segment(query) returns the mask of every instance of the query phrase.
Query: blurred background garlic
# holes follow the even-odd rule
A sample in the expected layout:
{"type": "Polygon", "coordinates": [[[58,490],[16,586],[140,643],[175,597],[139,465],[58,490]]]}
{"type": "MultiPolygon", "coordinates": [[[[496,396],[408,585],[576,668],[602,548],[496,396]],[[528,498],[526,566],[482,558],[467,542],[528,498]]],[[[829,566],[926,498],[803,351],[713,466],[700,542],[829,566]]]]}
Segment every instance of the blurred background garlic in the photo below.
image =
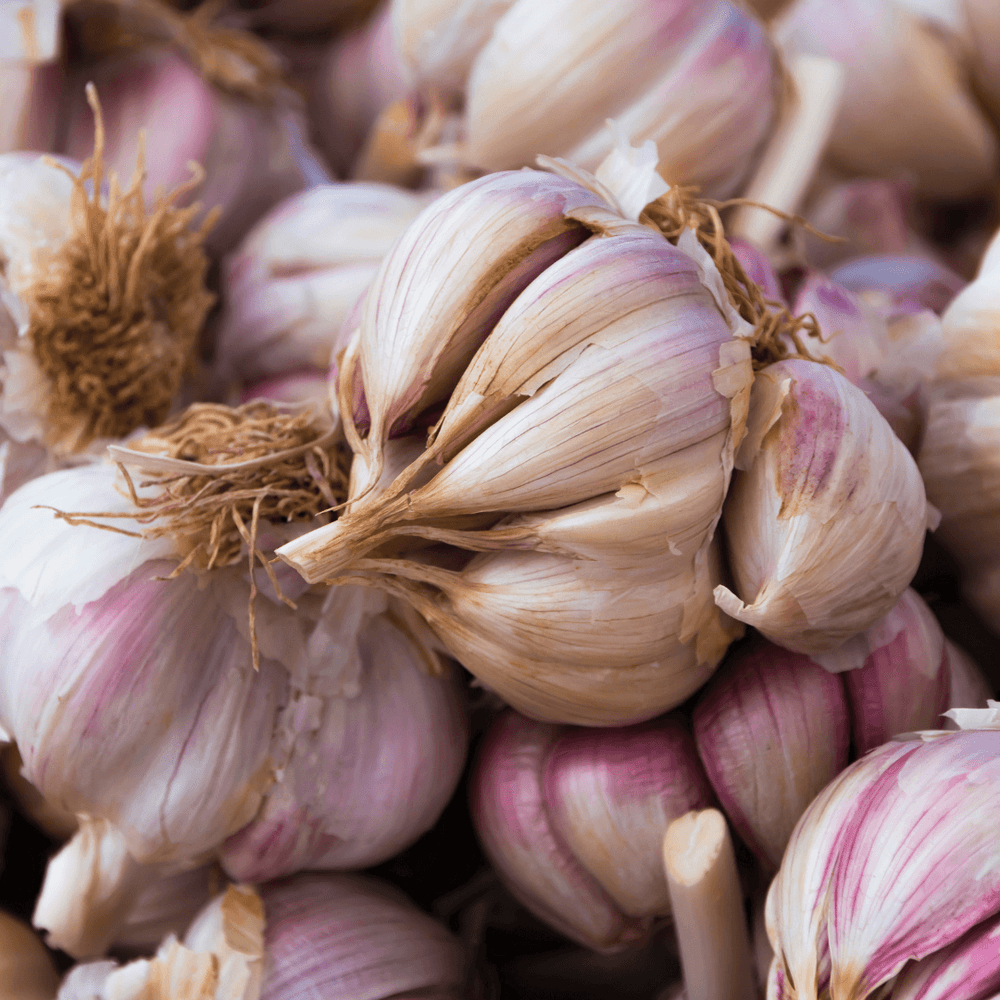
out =
{"type": "Polygon", "coordinates": [[[156,989],[161,983],[187,984],[202,991],[191,995],[231,1000],[286,1000],[309,995],[329,1000],[390,1000],[407,996],[454,1000],[469,996],[470,976],[462,946],[440,923],[420,911],[397,890],[374,879],[348,876],[304,875],[255,888],[243,885],[231,886],[205,906],[180,940],[168,936],[152,959],[140,959],[121,967],[113,960],[76,966],[63,981],[58,1000],[114,1000],[126,989],[156,989]]]}
{"type": "Polygon", "coordinates": [[[51,956],[36,934],[23,922],[0,911],[0,1000],[54,1000],[59,984],[59,977],[51,956]]]}
{"type": "Polygon", "coordinates": [[[782,80],[776,57],[763,28],[745,11],[722,0],[658,3],[641,0],[611,7],[587,0],[561,0],[541,8],[527,0],[477,0],[454,9],[428,0],[396,0],[391,9],[397,46],[421,94],[457,107],[458,144],[447,138],[426,156],[482,170],[501,170],[532,164],[537,153],[563,156],[593,171],[613,147],[602,127],[607,116],[619,121],[631,142],[654,141],[660,154],[660,170],[669,183],[698,185],[706,195],[722,197],[733,193],[749,172],[774,125],[781,100],[782,80]]]}
{"type": "Polygon", "coordinates": [[[487,855],[511,893],[535,915],[574,940],[600,951],[613,951],[640,944],[671,910],[662,861],[662,839],[672,819],[710,804],[713,798],[689,733],[679,718],[669,717],[622,729],[579,729],[532,722],[510,710],[495,720],[479,753],[470,791],[470,802],[477,835],[487,855]]]}
{"type": "Polygon", "coordinates": [[[319,185],[285,200],[262,218],[225,264],[222,315],[215,344],[216,362],[222,378],[244,382],[307,368],[327,371],[345,320],[376,274],[382,260],[404,228],[434,196],[414,193],[383,184],[348,183],[319,185]]]}
{"type": "Polygon", "coordinates": [[[842,646],[890,610],[917,571],[926,529],[936,525],[936,514],[927,502],[915,461],[868,398],[834,369],[811,361],[789,360],[765,367],[755,378],[746,438],[736,459],[742,474],[736,476],[723,515],[730,564],[737,592],[720,585],[715,598],[726,613],[756,628],[783,648],[808,654],[821,663],[833,665],[842,646]]]}
{"type": "MultiPolygon", "coordinates": [[[[348,440],[357,457],[350,504],[339,520],[278,550],[309,581],[361,577],[415,604],[456,658],[523,713],[550,721],[613,725],[646,719],[679,703],[707,678],[737,630],[712,607],[711,592],[721,573],[712,538],[729,475],[750,377],[746,323],[729,303],[712,261],[688,231],[678,247],[626,216],[608,186],[566,167],[567,178],[533,171],[492,174],[437,199],[404,231],[369,290],[358,332],[342,359],[337,382],[348,440]],[[385,467],[386,442],[439,417],[422,454],[384,487],[374,488],[385,467]],[[432,541],[483,553],[458,570],[413,559],[377,558],[377,546],[391,543],[397,552],[410,540],[411,550],[432,541]]],[[[633,218],[659,189],[651,143],[641,152],[624,145],[609,161],[605,181],[626,196],[633,218]]]]}
{"type": "Polygon", "coordinates": [[[845,174],[909,180],[919,193],[938,198],[958,199],[987,192],[998,169],[1000,154],[997,137],[975,99],[956,48],[897,0],[797,0],[776,19],[772,28],[783,52],[825,55],[840,61],[846,70],[845,92],[828,148],[829,165],[845,174]]]}
{"type": "Polygon", "coordinates": [[[988,997],[1000,989],[1000,966],[995,942],[1000,862],[990,822],[982,822],[998,795],[997,743],[1000,732],[974,731],[919,733],[908,741],[884,744],[841,773],[812,804],[797,826],[767,900],[767,931],[775,953],[768,985],[768,998],[880,996],[895,1000],[951,995],[988,997]]]}

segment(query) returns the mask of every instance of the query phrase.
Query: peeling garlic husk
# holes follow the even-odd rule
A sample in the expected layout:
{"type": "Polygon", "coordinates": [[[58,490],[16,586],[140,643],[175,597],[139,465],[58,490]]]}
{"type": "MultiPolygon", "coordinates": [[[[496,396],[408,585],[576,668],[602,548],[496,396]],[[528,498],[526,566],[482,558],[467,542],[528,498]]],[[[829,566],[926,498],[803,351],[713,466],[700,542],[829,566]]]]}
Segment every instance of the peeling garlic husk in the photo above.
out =
{"type": "Polygon", "coordinates": [[[470,804],[478,838],[490,860],[514,896],[542,920],[579,943],[606,953],[638,945],[670,908],[662,862],[662,839],[669,822],[688,811],[711,804],[711,793],[690,737],[681,720],[669,717],[626,729],[581,730],[532,722],[509,711],[494,721],[477,759],[470,792],[470,804]]]}
{"type": "Polygon", "coordinates": [[[730,567],[736,582],[736,593],[723,586],[716,587],[716,600],[727,614],[759,629],[768,638],[789,650],[806,653],[821,663],[846,642],[889,612],[913,577],[922,553],[925,530],[936,525],[936,511],[928,504],[916,463],[871,402],[834,369],[809,361],[792,360],[770,365],[756,375],[747,435],[736,463],[745,472],[735,478],[723,513],[730,567]]]}
{"type": "Polygon", "coordinates": [[[65,950],[79,955],[98,954],[114,939],[138,887],[223,852],[228,862],[266,875],[309,867],[372,864],[403,848],[432,825],[454,789],[464,758],[467,722],[456,677],[435,676],[418,625],[402,608],[391,624],[384,595],[348,588],[310,595],[299,587],[297,613],[262,594],[256,605],[261,670],[253,671],[247,614],[248,584],[237,565],[163,582],[177,559],[171,538],[141,539],[57,521],[34,501],[64,509],[128,510],[132,503],[114,489],[115,469],[98,464],[41,478],[11,499],[0,516],[0,534],[9,541],[0,569],[6,638],[0,672],[0,716],[24,754],[24,774],[48,800],[82,817],[81,829],[51,864],[35,918],[65,950]],[[372,779],[382,791],[376,799],[358,792],[372,779]],[[359,731],[361,716],[389,729],[359,731]],[[253,820],[241,843],[222,843],[253,820]],[[33,684],[40,672],[55,688],[33,684]],[[393,757],[397,739],[405,742],[406,751],[393,757]],[[262,835],[282,829],[279,840],[262,835]],[[427,772],[420,762],[438,762],[427,772]]]}
{"type": "Polygon", "coordinates": [[[10,915],[0,912],[0,1000],[54,1000],[59,983],[59,977],[51,956],[36,934],[24,923],[10,915]]]}
{"type": "Polygon", "coordinates": [[[845,93],[827,152],[830,164],[851,174],[879,177],[914,176],[917,191],[932,197],[958,199],[987,191],[996,172],[1000,155],[997,139],[964,78],[964,69],[952,45],[904,7],[890,0],[845,0],[833,5],[821,0],[798,0],[777,19],[774,29],[783,51],[829,55],[840,60],[847,69],[845,93]]]}
{"type": "Polygon", "coordinates": [[[1000,868],[995,839],[977,811],[968,809],[968,796],[974,795],[978,806],[988,808],[998,791],[996,730],[914,734],[909,741],[885,744],[847,769],[818,797],[799,823],[767,899],[767,927],[775,954],[768,996],[811,1000],[828,993],[834,997],[871,996],[884,983],[886,997],[913,997],[913,981],[933,980],[941,965],[950,965],[953,973],[962,969],[962,947],[981,957],[978,971],[993,990],[1000,986],[1000,967],[978,948],[996,948],[989,943],[996,919],[1000,868]]]}
{"type": "Polygon", "coordinates": [[[326,371],[334,351],[342,346],[337,335],[358,299],[364,294],[389,249],[406,226],[434,197],[378,183],[320,184],[283,201],[259,221],[226,262],[223,295],[224,308],[217,333],[216,364],[223,378],[248,381],[310,367],[326,371]]]}

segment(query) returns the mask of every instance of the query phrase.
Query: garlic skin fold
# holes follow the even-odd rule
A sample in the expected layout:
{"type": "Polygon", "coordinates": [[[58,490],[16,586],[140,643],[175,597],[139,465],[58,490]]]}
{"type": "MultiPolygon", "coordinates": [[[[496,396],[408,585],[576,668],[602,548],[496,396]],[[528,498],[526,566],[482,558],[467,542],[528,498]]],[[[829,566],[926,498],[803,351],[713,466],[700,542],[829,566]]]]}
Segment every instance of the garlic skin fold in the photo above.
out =
{"type": "Polygon", "coordinates": [[[1000,963],[996,962],[995,930],[1000,894],[1000,858],[990,824],[984,824],[979,808],[991,809],[998,792],[998,731],[974,730],[950,733],[928,732],[906,742],[884,744],[848,768],[815,800],[798,825],[767,898],[767,929],[775,954],[768,989],[769,1000],[866,997],[898,978],[876,994],[894,1000],[919,996],[989,996],[1000,988],[1000,963]],[[957,994],[947,989],[948,983],[977,986],[979,991],[957,994]],[[968,808],[971,795],[977,808],[968,808]]]}
{"type": "Polygon", "coordinates": [[[339,332],[352,308],[367,289],[382,260],[404,228],[433,197],[382,184],[348,183],[318,185],[284,200],[258,222],[225,264],[224,310],[217,336],[216,363],[223,378],[249,381],[304,368],[328,369],[339,332]]]}
{"type": "Polygon", "coordinates": [[[759,629],[765,636],[788,650],[806,653],[819,661],[889,612],[913,577],[921,556],[925,530],[936,525],[936,512],[928,503],[915,461],[867,397],[831,368],[809,361],[789,360],[768,366],[755,376],[746,438],[738,454],[736,475],[723,515],[730,566],[736,583],[736,593],[721,585],[715,589],[716,601],[727,614],[759,629]]]}
{"type": "Polygon", "coordinates": [[[623,729],[579,729],[532,722],[510,710],[495,720],[477,758],[470,791],[470,804],[477,835],[486,854],[514,896],[541,919],[574,940],[596,950],[611,952],[640,943],[659,919],[669,914],[669,899],[662,863],[662,839],[669,822],[689,811],[711,805],[712,796],[689,733],[678,719],[669,717],[623,729]]]}
{"type": "Polygon", "coordinates": [[[142,539],[56,520],[48,508],[127,512],[132,502],[116,490],[116,469],[105,463],[41,476],[10,498],[0,514],[0,618],[4,637],[0,659],[0,722],[21,750],[24,776],[53,804],[83,817],[81,828],[51,865],[35,918],[67,952],[82,956],[102,953],[128,919],[130,905],[142,886],[219,855],[227,866],[263,879],[309,867],[353,867],[376,863],[401,850],[432,826],[454,790],[466,755],[467,723],[461,686],[452,672],[433,677],[423,634],[409,615],[376,591],[346,587],[308,593],[285,571],[299,607],[295,612],[273,599],[262,571],[255,611],[262,660],[254,672],[247,617],[248,583],[241,565],[164,580],[179,559],[170,536],[142,539]]]}

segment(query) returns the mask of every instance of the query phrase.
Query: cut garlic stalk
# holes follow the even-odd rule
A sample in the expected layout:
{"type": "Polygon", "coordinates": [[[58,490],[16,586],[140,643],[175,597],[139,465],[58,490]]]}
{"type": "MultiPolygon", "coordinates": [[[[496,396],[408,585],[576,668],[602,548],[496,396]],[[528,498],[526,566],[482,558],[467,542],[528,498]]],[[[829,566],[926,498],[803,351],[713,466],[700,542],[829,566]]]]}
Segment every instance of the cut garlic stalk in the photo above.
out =
{"type": "Polygon", "coordinates": [[[755,627],[784,648],[817,656],[831,652],[889,612],[908,584],[919,564],[926,528],[935,526],[935,511],[928,504],[915,462],[867,397],[831,368],[809,361],[783,361],[762,370],[755,379],[747,437],[736,460],[743,472],[734,482],[723,514],[731,566],[739,596],[724,586],[716,587],[716,601],[729,615],[755,627]]]}
{"type": "Polygon", "coordinates": [[[752,1000],[755,994],[755,981],[741,890],[732,843],[722,814],[713,808],[699,812],[691,812],[674,821],[667,829],[663,843],[663,855],[675,926],[679,941],[685,993],[689,1000],[752,1000]]]}

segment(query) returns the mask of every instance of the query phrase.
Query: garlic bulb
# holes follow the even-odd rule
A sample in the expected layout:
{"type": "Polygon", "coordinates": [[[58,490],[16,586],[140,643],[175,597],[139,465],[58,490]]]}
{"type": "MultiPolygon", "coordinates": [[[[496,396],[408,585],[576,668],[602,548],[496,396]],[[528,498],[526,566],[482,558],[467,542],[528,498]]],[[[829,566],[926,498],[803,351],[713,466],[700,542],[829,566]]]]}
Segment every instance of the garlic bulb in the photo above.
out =
{"type": "Polygon", "coordinates": [[[693,721],[697,749],[721,804],[739,834],[768,868],[776,870],[795,824],[815,795],[848,764],[850,721],[847,700],[840,680],[806,657],[767,643],[736,657],[711,681],[696,703],[693,721]]]}
{"type": "Polygon", "coordinates": [[[52,958],[42,943],[29,927],[13,917],[0,911],[0,1000],[54,1000],[59,983],[59,978],[52,958]]]}
{"type": "Polygon", "coordinates": [[[841,109],[831,137],[828,154],[831,165],[850,174],[885,177],[912,174],[919,192],[933,197],[958,199],[987,191],[996,173],[1000,152],[996,138],[963,78],[963,70],[952,45],[894,0],[840,0],[835,5],[822,0],[798,0],[776,20],[775,33],[785,51],[827,55],[841,61],[846,69],[846,84],[841,109]]]}
{"type": "Polygon", "coordinates": [[[313,77],[309,101],[310,125],[327,160],[340,176],[349,176],[351,167],[380,112],[394,101],[404,96],[409,88],[409,74],[394,41],[391,6],[385,3],[365,24],[335,39],[327,48],[313,77]]]}
{"type": "Polygon", "coordinates": [[[846,770],[814,801],[797,826],[767,900],[767,928],[775,954],[768,986],[768,998],[864,997],[876,994],[895,1000],[920,996],[954,996],[954,986],[961,982],[963,996],[988,996],[1000,989],[1000,966],[995,940],[1000,864],[995,836],[978,809],[990,809],[998,791],[998,731],[925,732],[913,741],[884,744],[846,770]],[[936,983],[927,993],[916,986],[936,983]]]}
{"type": "Polygon", "coordinates": [[[571,729],[531,722],[511,711],[495,720],[477,759],[470,795],[473,820],[483,849],[513,895],[541,919],[578,942],[602,951],[615,951],[644,939],[656,920],[670,912],[661,854],[663,835],[672,819],[711,802],[711,793],[689,735],[680,721],[672,717],[622,729],[571,729]]]}
{"type": "Polygon", "coordinates": [[[225,264],[223,295],[224,309],[217,335],[216,362],[224,379],[251,380],[308,367],[327,370],[333,348],[338,345],[337,334],[357,300],[363,295],[396,238],[434,195],[413,193],[382,184],[348,183],[320,185],[286,199],[260,220],[225,264]]]}
{"type": "Polygon", "coordinates": [[[717,603],[730,615],[759,629],[766,637],[790,650],[807,653],[819,661],[890,611],[917,569],[926,528],[934,525],[935,511],[928,504],[915,462],[870,401],[834,369],[809,361],[782,361],[760,371],[755,380],[747,435],[736,462],[744,472],[735,479],[724,513],[727,546],[737,593],[721,585],[715,591],[717,603]]]}
{"type": "Polygon", "coordinates": [[[107,199],[98,196],[105,178],[101,157],[102,135],[99,118],[95,156],[81,166],[12,153],[0,158],[0,253],[7,262],[0,286],[0,344],[3,350],[0,426],[4,436],[4,493],[45,469],[46,464],[84,450],[94,439],[122,436],[141,425],[157,423],[167,415],[192,360],[196,340],[213,298],[203,286],[207,260],[201,246],[203,233],[188,229],[193,209],[177,210],[163,194],[148,214],[136,178],[125,191],[115,182],[107,199]]]}
{"type": "Polygon", "coordinates": [[[831,272],[832,280],[861,295],[875,306],[892,313],[913,313],[923,310],[930,310],[941,315],[966,284],[962,278],[932,255],[897,255],[885,254],[858,258],[840,265],[831,272]]]}
{"type": "Polygon", "coordinates": [[[62,64],[56,61],[38,64],[8,61],[0,57],[0,90],[4,95],[4,100],[0,106],[0,154],[21,150],[45,151],[54,149],[59,94],[64,74],[62,64]]]}
{"type": "Polygon", "coordinates": [[[601,170],[602,180],[553,161],[562,177],[528,171],[490,175],[439,198],[403,234],[371,287],[358,332],[341,360],[337,384],[349,442],[356,456],[349,505],[339,520],[281,547],[277,553],[311,581],[336,578],[365,580],[415,604],[453,655],[527,715],[553,721],[612,726],[647,719],[679,703],[709,676],[736,631],[707,599],[720,574],[712,538],[743,421],[751,372],[748,341],[753,330],[732,306],[717,267],[691,230],[681,227],[677,247],[637,219],[652,194],[663,189],[651,143],[639,151],[623,142],[601,170]],[[401,547],[436,543],[485,553],[463,568],[442,568],[417,559],[368,558],[390,540],[401,547]],[[438,416],[425,449],[386,486],[386,442],[438,416]],[[476,243],[469,268],[456,267],[460,253],[468,260],[469,223],[497,233],[476,243]],[[584,649],[595,641],[612,656],[598,661],[584,649]],[[631,670],[632,685],[621,685],[619,670],[631,670]],[[644,621],[631,638],[625,622],[644,621]],[[598,634],[610,625],[619,639],[598,634]]]}
{"type": "MultiPolygon", "coordinates": [[[[602,127],[607,116],[615,117],[632,143],[655,142],[660,156],[660,172],[670,183],[698,185],[707,195],[725,197],[744,179],[774,125],[780,94],[780,73],[766,33],[752,17],[724,0],[658,3],[645,0],[610,6],[589,0],[559,0],[542,8],[529,0],[501,3],[464,4],[472,23],[452,18],[440,38],[435,28],[442,15],[424,8],[422,21],[397,29],[405,38],[422,22],[434,52],[415,57],[433,64],[428,74],[434,86],[460,87],[467,66],[458,155],[463,162],[480,169],[502,170],[532,163],[536,154],[562,155],[592,171],[613,148],[602,127]]],[[[425,73],[418,67],[414,73],[419,81],[425,73]]]]}
{"type": "MultiPolygon", "coordinates": [[[[23,751],[25,776],[56,805],[87,818],[77,835],[52,864],[36,916],[66,951],[98,954],[117,933],[136,887],[169,872],[198,864],[253,819],[256,825],[223,851],[234,863],[266,872],[308,866],[369,864],[401,849],[431,826],[452,792],[464,758],[466,727],[456,678],[424,674],[437,665],[403,610],[392,611],[381,594],[344,588],[310,594],[287,569],[284,582],[258,571],[255,633],[246,616],[251,589],[243,563],[173,575],[183,550],[170,532],[139,539],[126,515],[137,512],[126,492],[117,492],[113,467],[97,464],[40,478],[12,497],[0,516],[0,536],[7,540],[0,573],[5,639],[0,661],[0,717],[23,751]],[[51,518],[50,508],[115,513],[123,535],[51,518]],[[274,588],[281,584],[285,599],[297,598],[297,612],[281,603],[274,588]],[[380,796],[358,794],[360,785],[374,779],[380,796]],[[277,829],[284,835],[262,843],[262,832],[277,829]],[[259,670],[253,670],[255,634],[259,649],[259,670]]],[[[286,539],[296,526],[264,521],[256,545],[270,532],[286,539]]],[[[169,442],[169,428],[160,428],[160,445],[169,442]]]]}
{"type": "Polygon", "coordinates": [[[466,964],[462,948],[441,924],[421,912],[396,890],[373,879],[345,876],[306,875],[269,884],[259,890],[243,885],[232,886],[205,907],[187,930],[182,943],[172,936],[165,939],[152,960],[140,959],[122,967],[111,961],[76,966],[63,982],[57,1000],[115,1000],[153,996],[167,1000],[285,1000],[306,996],[322,997],[326,1000],[385,1000],[413,996],[455,1000],[465,996],[466,964]]]}
{"type": "MultiPolygon", "coordinates": [[[[206,81],[196,68],[179,55],[167,49],[149,49],[103,60],[86,68],[87,79],[94,82],[102,107],[106,130],[105,160],[120,177],[129,177],[135,164],[139,129],[145,129],[148,170],[144,188],[148,197],[160,187],[169,191],[188,181],[190,161],[203,165],[205,179],[195,194],[201,204],[218,216],[205,242],[215,255],[233,248],[258,218],[279,201],[302,189],[308,180],[295,154],[295,147],[303,144],[304,125],[294,125],[295,113],[290,108],[268,107],[224,93],[206,81]],[[174,127],[179,118],[185,127],[174,127]]],[[[61,152],[80,159],[89,152],[92,139],[91,117],[78,87],[67,86],[67,99],[60,115],[66,120],[66,138],[61,152]]]]}
{"type": "MultiPolygon", "coordinates": [[[[975,662],[960,648],[946,639],[945,644],[945,652],[948,662],[950,683],[947,701],[950,708],[983,708],[996,693],[990,683],[975,662]]],[[[951,718],[945,718],[942,723],[942,729],[953,730],[959,728],[951,718]]]]}

